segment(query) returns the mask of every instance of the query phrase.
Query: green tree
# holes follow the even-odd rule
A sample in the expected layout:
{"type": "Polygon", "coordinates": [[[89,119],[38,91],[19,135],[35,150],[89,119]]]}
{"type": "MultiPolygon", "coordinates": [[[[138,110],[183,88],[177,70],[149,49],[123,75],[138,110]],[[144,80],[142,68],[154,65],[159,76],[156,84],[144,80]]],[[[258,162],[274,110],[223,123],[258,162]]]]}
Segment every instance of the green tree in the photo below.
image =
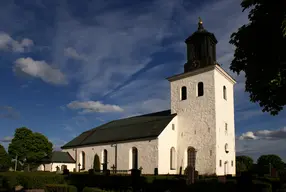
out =
{"type": "Polygon", "coordinates": [[[263,112],[268,112],[272,115],[277,115],[283,108],[286,104],[286,56],[285,52],[286,48],[286,21],[286,9],[285,0],[278,0],[274,1],[264,0],[244,0],[241,4],[243,11],[248,8],[250,11],[248,16],[250,23],[239,28],[237,32],[232,33],[230,43],[235,46],[234,58],[229,69],[238,74],[244,71],[246,79],[245,88],[244,90],[250,94],[250,101],[254,102],[258,102],[261,107],[263,112]]]}
{"type": "Polygon", "coordinates": [[[238,173],[247,171],[247,169],[244,163],[239,161],[237,161],[236,164],[236,172],[238,173]]]}
{"type": "Polygon", "coordinates": [[[98,154],[95,154],[94,158],[93,165],[94,172],[99,172],[100,170],[100,162],[98,154]]]}
{"type": "Polygon", "coordinates": [[[53,147],[52,143],[43,135],[39,133],[34,133],[29,129],[25,127],[20,128],[16,129],[14,136],[8,148],[8,152],[11,158],[16,158],[17,156],[18,160],[22,161],[26,158],[26,164],[28,165],[28,169],[29,169],[31,165],[32,167],[37,166],[40,160],[47,156],[50,157],[52,153],[53,147]]]}
{"type": "Polygon", "coordinates": [[[1,144],[0,146],[0,169],[1,173],[3,171],[8,171],[11,165],[11,160],[8,154],[5,149],[1,144]]]}
{"type": "Polygon", "coordinates": [[[276,168],[278,170],[280,170],[284,168],[284,163],[281,158],[277,155],[271,154],[267,155],[263,155],[259,157],[257,161],[257,165],[262,168],[269,166],[271,163],[271,167],[276,168]]]}
{"type": "Polygon", "coordinates": [[[251,157],[247,156],[237,156],[236,159],[237,168],[241,170],[237,170],[242,172],[244,171],[248,171],[251,170],[251,169],[253,165],[253,159],[251,157]]]}

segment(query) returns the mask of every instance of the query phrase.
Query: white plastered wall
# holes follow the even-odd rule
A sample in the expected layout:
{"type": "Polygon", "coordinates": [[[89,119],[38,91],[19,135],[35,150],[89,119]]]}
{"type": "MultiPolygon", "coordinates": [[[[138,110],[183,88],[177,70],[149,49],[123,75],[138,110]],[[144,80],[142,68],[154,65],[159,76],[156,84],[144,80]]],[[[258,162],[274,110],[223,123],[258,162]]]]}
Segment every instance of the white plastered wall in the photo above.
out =
{"type": "Polygon", "coordinates": [[[199,73],[190,75],[186,77],[179,79],[170,82],[171,86],[171,107],[172,113],[177,113],[178,122],[177,153],[178,157],[177,162],[177,166],[182,167],[183,171],[187,165],[187,151],[188,147],[193,147],[197,150],[196,157],[196,170],[201,174],[214,174],[216,170],[216,160],[215,156],[216,150],[216,139],[215,98],[214,70],[212,66],[199,73]],[[204,95],[200,97],[197,96],[197,87],[199,82],[204,82],[204,95]],[[187,86],[187,100],[181,100],[180,93],[183,86],[187,86]]]}
{"type": "Polygon", "coordinates": [[[216,122],[217,132],[216,136],[217,144],[216,148],[217,152],[216,161],[216,174],[221,175],[230,174],[235,175],[236,171],[235,156],[236,153],[235,148],[235,134],[234,111],[234,81],[230,79],[226,73],[218,66],[215,71],[215,86],[216,108],[216,122]],[[227,87],[226,88],[226,101],[223,97],[223,86],[227,87]],[[229,151],[230,152],[226,153],[225,148],[225,144],[229,145],[228,146],[229,151]],[[227,123],[227,130],[224,129],[227,123]],[[222,163],[220,167],[220,159],[222,163]]]}
{"type": "MultiPolygon", "coordinates": [[[[133,141],[122,143],[117,143],[117,170],[131,170],[130,157],[130,149],[135,146],[138,150],[138,168],[143,167],[142,174],[154,174],[154,169],[158,167],[158,139],[152,139],[154,140],[137,141],[133,141]]],[[[112,147],[110,143],[106,145],[90,146],[76,148],[78,150],[72,149],[66,149],[62,151],[69,152],[72,157],[77,160],[78,165],[80,158],[80,154],[83,150],[85,152],[86,164],[84,171],[87,171],[93,167],[93,163],[94,155],[98,154],[100,158],[100,162],[102,163],[102,157],[104,148],[108,151],[107,159],[108,163],[107,168],[111,170],[111,168],[115,163],[115,147],[112,147]],[[77,150],[77,158],[75,156],[77,150]]]]}
{"type": "Polygon", "coordinates": [[[171,171],[170,160],[171,162],[170,155],[170,150],[173,146],[175,149],[175,154],[177,157],[177,136],[178,128],[177,117],[174,117],[172,120],[166,127],[158,137],[158,173],[161,174],[176,174],[178,173],[177,160],[175,160],[175,169],[171,171]],[[172,129],[173,125],[174,123],[174,130],[172,129]]]}

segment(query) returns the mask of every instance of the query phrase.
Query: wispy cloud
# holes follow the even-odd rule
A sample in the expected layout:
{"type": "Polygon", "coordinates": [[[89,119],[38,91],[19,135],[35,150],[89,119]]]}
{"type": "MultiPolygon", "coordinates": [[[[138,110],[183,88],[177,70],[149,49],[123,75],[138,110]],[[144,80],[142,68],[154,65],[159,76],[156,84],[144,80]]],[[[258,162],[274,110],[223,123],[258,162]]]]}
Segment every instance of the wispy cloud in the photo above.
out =
{"type": "Polygon", "coordinates": [[[58,151],[60,151],[62,146],[68,142],[64,140],[59,138],[51,138],[50,141],[51,142],[53,143],[53,150],[58,151]]]}
{"type": "Polygon", "coordinates": [[[19,52],[21,53],[29,50],[30,47],[34,45],[33,41],[27,38],[22,39],[21,41],[17,41],[12,38],[9,34],[2,32],[0,32],[0,50],[10,51],[15,52],[19,52]]]}
{"type": "Polygon", "coordinates": [[[73,59],[80,60],[86,60],[86,58],[83,54],[79,54],[74,48],[69,47],[65,49],[64,52],[65,56],[73,59]]]}
{"type": "Polygon", "coordinates": [[[104,104],[99,101],[89,101],[83,102],[77,101],[73,101],[66,106],[71,109],[81,110],[80,113],[84,114],[88,113],[92,113],[96,112],[100,113],[111,112],[122,112],[123,110],[122,108],[116,105],[104,104]]]}
{"type": "Polygon", "coordinates": [[[11,119],[16,120],[14,119],[19,119],[20,117],[20,116],[19,112],[14,109],[13,107],[9,106],[0,106],[0,118],[11,119]]]}
{"type": "Polygon", "coordinates": [[[0,142],[7,143],[11,142],[13,138],[13,136],[7,136],[5,137],[0,139],[0,142]]]}
{"type": "Polygon", "coordinates": [[[48,83],[55,84],[66,84],[68,83],[66,78],[64,74],[58,69],[56,69],[52,67],[44,61],[36,61],[29,57],[27,58],[20,58],[15,61],[14,72],[17,74],[25,74],[34,77],[39,78],[48,83]]]}

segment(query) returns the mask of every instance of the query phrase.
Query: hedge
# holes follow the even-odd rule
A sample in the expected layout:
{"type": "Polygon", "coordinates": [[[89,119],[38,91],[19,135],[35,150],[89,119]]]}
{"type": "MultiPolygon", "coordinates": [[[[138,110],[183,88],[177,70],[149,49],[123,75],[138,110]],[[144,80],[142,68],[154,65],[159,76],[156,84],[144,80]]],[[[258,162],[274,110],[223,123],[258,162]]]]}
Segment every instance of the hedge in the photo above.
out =
{"type": "Polygon", "coordinates": [[[94,188],[86,187],[81,191],[84,192],[107,192],[99,188],[94,188]]]}
{"type": "Polygon", "coordinates": [[[272,192],[272,187],[270,183],[265,182],[258,180],[254,180],[252,181],[254,190],[252,191],[259,192],[261,191],[266,192],[272,192]]]}
{"type": "Polygon", "coordinates": [[[2,181],[0,184],[0,188],[1,186],[4,188],[10,191],[12,191],[13,190],[15,186],[21,185],[22,186],[26,189],[44,189],[44,188],[47,183],[58,184],[65,184],[65,179],[63,175],[59,175],[50,173],[27,172],[2,172],[4,173],[0,173],[0,177],[2,181]]]}
{"type": "Polygon", "coordinates": [[[75,186],[63,184],[46,184],[45,187],[45,192],[77,192],[77,188],[75,186]]]}

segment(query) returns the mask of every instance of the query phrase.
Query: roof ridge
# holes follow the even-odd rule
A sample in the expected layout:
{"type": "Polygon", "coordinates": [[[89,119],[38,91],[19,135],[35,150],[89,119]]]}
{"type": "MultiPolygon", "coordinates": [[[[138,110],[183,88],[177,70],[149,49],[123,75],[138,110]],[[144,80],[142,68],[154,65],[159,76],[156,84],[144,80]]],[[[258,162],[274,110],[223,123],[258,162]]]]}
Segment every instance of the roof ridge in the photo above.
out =
{"type": "MultiPolygon", "coordinates": [[[[170,114],[172,115],[164,116],[149,116],[157,119],[153,119],[145,122],[143,123],[147,123],[161,120],[167,118],[174,117],[177,115],[175,114],[170,114]],[[159,118],[161,119],[158,119],[159,118]]],[[[126,124],[123,126],[128,126],[133,125],[138,123],[128,123],[130,124],[126,124]]],[[[95,129],[99,130],[100,128],[101,130],[105,129],[109,129],[107,128],[103,128],[105,127],[101,128],[97,127],[93,129],[97,130],[95,129]]],[[[111,122],[122,120],[123,119],[118,119],[120,120],[115,120],[111,122]]],[[[119,127],[123,127],[121,126],[116,126],[119,127]]],[[[146,117],[148,117],[147,115],[146,117]]]]}

